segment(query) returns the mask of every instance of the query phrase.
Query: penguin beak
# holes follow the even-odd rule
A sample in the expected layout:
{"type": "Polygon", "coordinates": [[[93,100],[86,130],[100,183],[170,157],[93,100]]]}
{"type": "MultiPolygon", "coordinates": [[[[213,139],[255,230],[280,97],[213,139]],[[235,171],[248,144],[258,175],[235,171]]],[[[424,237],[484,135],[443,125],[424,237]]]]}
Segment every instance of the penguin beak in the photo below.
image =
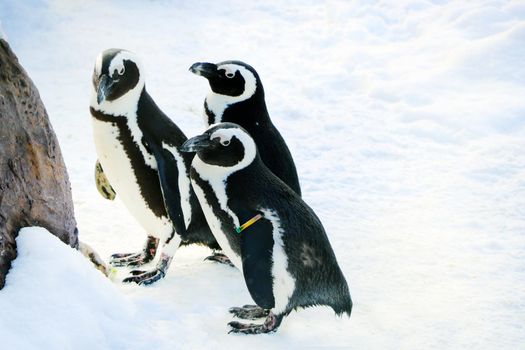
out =
{"type": "Polygon", "coordinates": [[[209,138],[209,135],[205,134],[202,134],[189,139],[183,144],[178,148],[182,152],[196,152],[209,148],[213,144],[209,138]]]}
{"type": "Polygon", "coordinates": [[[108,75],[104,74],[100,77],[97,88],[97,103],[99,104],[106,99],[114,83],[113,79],[111,79],[108,75]]]}
{"type": "Polygon", "coordinates": [[[203,62],[197,62],[192,65],[189,69],[191,72],[197,75],[202,76],[208,79],[215,78],[219,77],[218,72],[218,67],[216,64],[203,62]]]}

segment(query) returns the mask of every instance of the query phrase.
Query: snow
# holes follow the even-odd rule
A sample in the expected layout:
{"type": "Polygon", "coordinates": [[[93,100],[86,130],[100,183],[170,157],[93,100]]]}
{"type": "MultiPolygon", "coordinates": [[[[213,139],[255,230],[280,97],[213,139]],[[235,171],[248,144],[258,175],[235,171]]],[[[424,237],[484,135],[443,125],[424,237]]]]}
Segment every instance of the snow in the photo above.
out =
{"type": "Polygon", "coordinates": [[[7,278],[7,287],[0,292],[2,348],[24,349],[127,348],[133,345],[128,340],[130,331],[142,335],[132,339],[146,346],[146,327],[136,318],[137,313],[132,302],[126,297],[101,273],[97,270],[77,251],[65,245],[57,238],[42,227],[22,228],[17,239],[18,258],[13,262],[12,269],[7,278]]]}
{"type": "Polygon", "coordinates": [[[88,108],[91,76],[98,52],[113,46],[135,51],[144,61],[148,91],[189,137],[203,131],[202,103],[209,90],[206,80],[187,72],[193,62],[240,59],[255,67],[263,80],[270,114],[294,154],[305,198],[323,221],[355,301],[352,318],[336,318],[328,308],[313,308],[290,314],[275,335],[250,337],[227,335],[228,307],[251,303],[239,271],[202,261],[209,251],[201,247],[180,248],[165,279],[149,288],[109,282],[80,262],[78,254],[47,241],[42,245],[55,247],[43,257],[38,243],[20,236],[22,250],[0,295],[0,339],[8,338],[15,348],[128,348],[247,348],[348,347],[356,349],[517,349],[525,343],[525,157],[525,4],[521,1],[480,0],[475,2],[410,0],[394,1],[272,1],[248,3],[240,0],[184,2],[169,0],[145,1],[0,0],[0,19],[14,51],[38,87],[57,133],[71,180],[80,236],[103,256],[139,249],[146,237],[119,201],[104,201],[95,190],[93,176],[95,154],[88,108]],[[42,267],[31,256],[44,260],[42,267]]]}

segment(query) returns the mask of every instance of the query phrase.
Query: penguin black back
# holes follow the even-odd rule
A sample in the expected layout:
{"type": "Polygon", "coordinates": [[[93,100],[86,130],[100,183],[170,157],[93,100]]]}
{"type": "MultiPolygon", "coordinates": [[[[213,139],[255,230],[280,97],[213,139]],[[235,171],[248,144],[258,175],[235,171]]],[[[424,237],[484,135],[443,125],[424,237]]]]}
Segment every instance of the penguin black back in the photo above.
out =
{"type": "Polygon", "coordinates": [[[279,217],[280,229],[285,233],[283,237],[285,252],[288,258],[288,270],[295,279],[295,290],[289,302],[288,313],[298,306],[303,307],[319,305],[329,305],[337,315],[344,313],[351,314],[352,304],[347,283],[337,261],[321,222],[313,210],[295,193],[271,172],[261,161],[260,157],[256,157],[250,165],[228,177],[226,191],[230,199],[233,212],[242,213],[239,218],[239,222],[245,222],[254,215],[244,208],[272,208],[275,216],[279,217]]]}

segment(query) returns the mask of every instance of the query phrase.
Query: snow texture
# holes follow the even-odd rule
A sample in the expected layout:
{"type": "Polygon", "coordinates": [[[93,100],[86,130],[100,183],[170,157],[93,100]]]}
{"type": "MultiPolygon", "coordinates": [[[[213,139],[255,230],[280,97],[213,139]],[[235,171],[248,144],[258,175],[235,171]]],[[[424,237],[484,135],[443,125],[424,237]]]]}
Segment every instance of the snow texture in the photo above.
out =
{"type": "Polygon", "coordinates": [[[100,272],[94,269],[90,262],[77,251],[64,244],[42,227],[22,228],[17,239],[18,256],[7,278],[7,287],[0,292],[0,309],[2,313],[0,321],[3,349],[70,349],[127,348],[137,345],[147,346],[147,325],[142,324],[132,302],[126,297],[100,272]],[[129,340],[128,332],[135,333],[142,336],[129,340]]]}
{"type": "Polygon", "coordinates": [[[143,58],[147,88],[159,105],[190,137],[203,131],[202,105],[209,88],[206,80],[187,71],[193,62],[240,59],[256,67],[262,79],[271,116],[287,142],[296,161],[304,195],[325,226],[355,302],[351,319],[335,317],[328,308],[312,308],[290,314],[276,333],[268,336],[227,335],[228,308],[252,302],[238,270],[203,261],[210,251],[196,247],[180,248],[165,279],[150,287],[113,284],[88,268],[77,254],[45,237],[21,233],[19,256],[0,295],[0,339],[8,339],[14,348],[137,349],[229,348],[262,349],[312,347],[366,349],[517,349],[525,344],[525,67],[525,2],[485,0],[473,1],[410,0],[392,1],[282,1],[248,2],[239,0],[186,2],[169,0],[17,1],[0,0],[0,18],[14,51],[38,87],[62,147],[71,180],[80,237],[107,258],[111,253],[139,250],[146,236],[119,201],[104,201],[94,188],[93,169],[96,158],[88,109],[92,71],[98,52],[111,47],[127,48],[143,58]]]}

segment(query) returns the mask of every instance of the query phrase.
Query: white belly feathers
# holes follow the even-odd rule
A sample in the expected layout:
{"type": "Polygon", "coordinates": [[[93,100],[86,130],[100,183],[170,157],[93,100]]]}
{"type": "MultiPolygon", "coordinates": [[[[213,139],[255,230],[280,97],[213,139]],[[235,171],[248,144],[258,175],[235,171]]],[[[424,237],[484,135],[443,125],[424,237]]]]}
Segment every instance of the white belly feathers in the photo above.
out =
{"type": "Polygon", "coordinates": [[[234,252],[231,248],[228,240],[222,230],[221,222],[215,215],[212,207],[206,200],[204,193],[202,189],[196,182],[192,180],[192,183],[194,191],[197,196],[208,224],[215,238],[221,247],[224,252],[230,259],[233,264],[242,272],[242,260],[240,255],[234,252]]]}
{"type": "Polygon", "coordinates": [[[110,123],[97,120],[92,117],[94,140],[98,157],[108,180],[130,213],[148,233],[161,239],[170,235],[172,231],[172,226],[170,220],[166,217],[157,217],[147,204],[141,193],[140,188],[134,175],[130,160],[118,139],[119,129],[110,123]]]}

